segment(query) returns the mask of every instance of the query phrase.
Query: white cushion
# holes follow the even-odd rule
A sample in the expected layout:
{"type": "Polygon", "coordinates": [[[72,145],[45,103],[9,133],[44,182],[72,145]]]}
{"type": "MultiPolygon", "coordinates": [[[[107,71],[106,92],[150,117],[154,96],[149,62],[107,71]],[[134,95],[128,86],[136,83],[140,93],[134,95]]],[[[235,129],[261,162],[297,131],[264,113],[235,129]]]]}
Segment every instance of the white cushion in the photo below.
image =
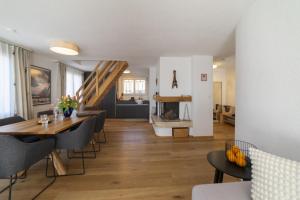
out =
{"type": "Polygon", "coordinates": [[[252,164],[252,182],[251,195],[253,200],[300,200],[300,163],[298,162],[279,157],[256,149],[250,148],[250,156],[252,164]]]}
{"type": "Polygon", "coordinates": [[[194,186],[192,192],[192,200],[251,200],[250,192],[251,188],[251,182],[246,181],[244,182],[225,183],[219,184],[207,184],[194,186]]]}

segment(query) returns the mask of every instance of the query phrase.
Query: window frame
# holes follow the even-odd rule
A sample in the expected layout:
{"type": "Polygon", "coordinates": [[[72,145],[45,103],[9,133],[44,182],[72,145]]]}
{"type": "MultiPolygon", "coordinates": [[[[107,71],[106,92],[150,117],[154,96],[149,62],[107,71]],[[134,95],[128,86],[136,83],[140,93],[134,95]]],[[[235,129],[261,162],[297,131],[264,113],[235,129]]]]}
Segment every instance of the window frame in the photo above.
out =
{"type": "Polygon", "coordinates": [[[135,83],[134,79],[123,79],[122,82],[123,90],[122,91],[124,95],[133,95],[135,92],[135,83]],[[128,82],[126,81],[131,82],[132,82],[132,92],[130,93],[125,92],[125,82],[128,82]]]}
{"type": "Polygon", "coordinates": [[[129,78],[123,78],[122,81],[122,94],[126,96],[134,95],[135,96],[142,96],[146,95],[147,91],[147,79],[145,78],[140,77],[136,78],[132,78],[128,77],[129,78]],[[125,93],[124,88],[125,90],[125,81],[128,81],[129,80],[133,81],[133,93],[125,93]],[[136,81],[144,81],[144,91],[142,93],[138,92],[137,93],[136,86],[136,81]]]}

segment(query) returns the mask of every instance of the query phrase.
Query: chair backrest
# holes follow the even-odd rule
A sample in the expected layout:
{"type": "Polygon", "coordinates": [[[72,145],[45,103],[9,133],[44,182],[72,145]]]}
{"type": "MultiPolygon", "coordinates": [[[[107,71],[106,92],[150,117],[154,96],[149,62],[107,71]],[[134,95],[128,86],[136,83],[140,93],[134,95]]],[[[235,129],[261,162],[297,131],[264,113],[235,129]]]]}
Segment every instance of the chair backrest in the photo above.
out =
{"type": "Polygon", "coordinates": [[[40,116],[45,114],[49,115],[53,115],[53,110],[49,110],[45,111],[41,111],[37,113],[37,118],[40,118],[40,116]]]}
{"type": "Polygon", "coordinates": [[[32,143],[26,143],[19,140],[12,136],[8,135],[0,135],[0,178],[6,178],[10,176],[14,175],[18,172],[25,170],[46,156],[51,153],[55,146],[55,142],[54,138],[44,139],[40,141],[32,143]]]}
{"type": "Polygon", "coordinates": [[[223,112],[229,112],[230,111],[230,107],[232,107],[228,105],[224,105],[223,107],[223,109],[224,107],[223,112]]]}
{"type": "Polygon", "coordinates": [[[95,129],[96,117],[91,117],[81,123],[79,127],[72,131],[66,133],[58,134],[56,137],[56,148],[61,149],[80,150],[84,148],[91,140],[93,137],[94,131],[95,129]]]}
{"type": "Polygon", "coordinates": [[[96,119],[95,132],[100,132],[103,128],[105,123],[106,115],[106,111],[103,111],[99,113],[96,117],[96,119]]]}
{"type": "Polygon", "coordinates": [[[22,142],[19,141],[19,140],[12,136],[6,135],[0,135],[0,178],[6,178],[17,173],[19,171],[25,170],[24,169],[26,165],[26,153],[23,148],[22,142]]]}
{"type": "Polygon", "coordinates": [[[15,116],[11,117],[0,119],[0,126],[3,126],[16,123],[20,122],[25,121],[25,119],[19,116],[15,116]]]}

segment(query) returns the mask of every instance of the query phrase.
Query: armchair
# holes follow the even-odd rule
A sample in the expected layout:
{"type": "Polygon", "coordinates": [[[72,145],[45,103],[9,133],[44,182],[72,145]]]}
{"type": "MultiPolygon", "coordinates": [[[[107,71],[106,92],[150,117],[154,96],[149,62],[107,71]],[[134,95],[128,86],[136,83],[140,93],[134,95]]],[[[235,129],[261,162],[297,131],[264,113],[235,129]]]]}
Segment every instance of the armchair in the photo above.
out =
{"type": "MultiPolygon", "coordinates": [[[[4,179],[9,178],[10,180],[9,185],[4,188],[0,192],[1,193],[8,189],[9,189],[9,195],[8,199],[12,199],[12,186],[16,183],[17,179],[17,173],[29,169],[33,165],[45,157],[49,155],[51,156],[51,153],[55,146],[55,140],[52,138],[41,140],[37,142],[30,143],[26,143],[19,140],[12,136],[6,135],[0,135],[0,178],[4,179]]],[[[37,198],[44,191],[55,182],[56,178],[55,174],[54,165],[53,167],[54,177],[52,181],[37,194],[35,195],[33,199],[37,198]]]]}
{"type": "Polygon", "coordinates": [[[220,118],[221,119],[220,122],[223,123],[223,122],[228,123],[232,125],[235,125],[235,107],[231,106],[224,106],[223,108],[223,112],[221,113],[220,118]]]}

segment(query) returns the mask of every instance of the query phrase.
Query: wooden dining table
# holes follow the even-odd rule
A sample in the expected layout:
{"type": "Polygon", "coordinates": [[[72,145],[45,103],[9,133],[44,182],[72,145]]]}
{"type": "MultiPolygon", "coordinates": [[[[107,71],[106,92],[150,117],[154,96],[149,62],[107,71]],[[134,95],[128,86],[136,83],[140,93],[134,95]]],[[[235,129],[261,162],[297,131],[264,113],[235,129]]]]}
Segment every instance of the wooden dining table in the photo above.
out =
{"type": "MultiPolygon", "coordinates": [[[[62,120],[53,120],[46,126],[43,125],[38,123],[38,119],[34,119],[21,122],[3,126],[0,127],[0,135],[4,135],[25,136],[36,136],[42,138],[53,136],[57,134],[61,133],[82,122],[88,118],[90,116],[84,116],[80,117],[74,116],[70,118],[66,118],[62,120]]],[[[53,160],[56,171],[58,175],[65,175],[66,173],[66,169],[59,154],[56,150],[53,150],[52,155],[53,160]]]]}

